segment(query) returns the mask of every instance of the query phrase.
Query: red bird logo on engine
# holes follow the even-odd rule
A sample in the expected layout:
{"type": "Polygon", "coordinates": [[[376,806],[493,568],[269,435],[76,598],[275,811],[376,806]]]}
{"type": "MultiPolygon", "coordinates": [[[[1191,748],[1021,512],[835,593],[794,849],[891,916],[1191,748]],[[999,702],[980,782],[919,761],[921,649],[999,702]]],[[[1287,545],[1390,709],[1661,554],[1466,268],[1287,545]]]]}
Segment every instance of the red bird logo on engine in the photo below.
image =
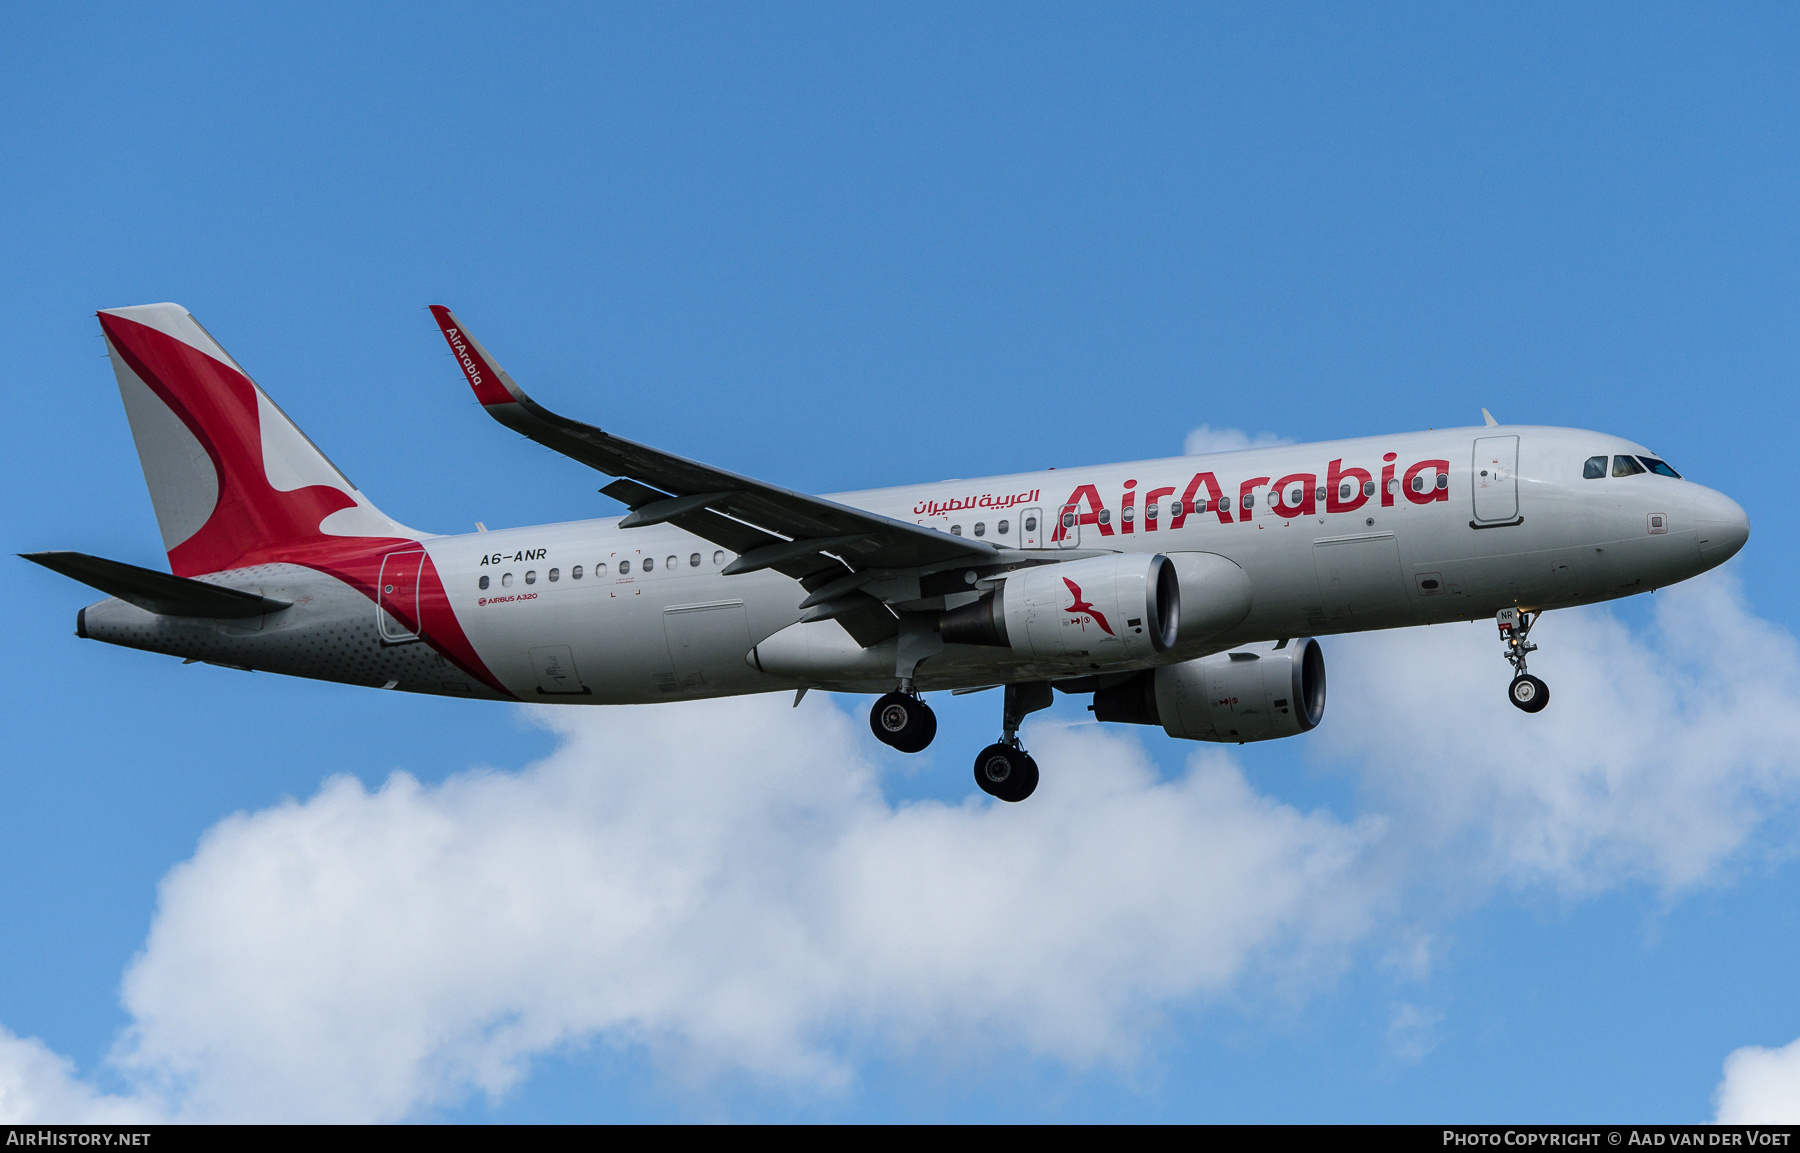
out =
{"type": "Polygon", "coordinates": [[[1116,635],[1107,622],[1103,614],[1090,603],[1083,600],[1081,587],[1066,577],[1062,581],[1069,589],[1074,602],[1064,610],[1078,616],[1085,614],[1092,619],[1109,636],[1116,635]]]}

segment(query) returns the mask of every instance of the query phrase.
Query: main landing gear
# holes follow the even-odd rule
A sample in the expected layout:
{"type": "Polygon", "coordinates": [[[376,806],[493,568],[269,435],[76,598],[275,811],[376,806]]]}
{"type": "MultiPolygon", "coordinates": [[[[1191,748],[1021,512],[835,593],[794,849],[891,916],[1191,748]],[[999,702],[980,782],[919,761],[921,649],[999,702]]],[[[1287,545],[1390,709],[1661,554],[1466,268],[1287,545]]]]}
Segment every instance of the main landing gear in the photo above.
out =
{"type": "MultiPolygon", "coordinates": [[[[1040,775],[1035,760],[1023,749],[1016,733],[1025,715],[1051,706],[1053,694],[1048,681],[1004,686],[1003,731],[1000,741],[982,750],[975,760],[974,775],[978,788],[1001,801],[1022,802],[1034,792],[1040,775]]],[[[928,747],[937,732],[936,716],[907,681],[900,689],[878,698],[870,712],[870,727],[877,739],[901,752],[916,753],[928,747]]]]}
{"type": "Polygon", "coordinates": [[[1017,728],[1028,713],[1049,707],[1052,702],[1052,689],[1047,681],[1004,686],[1003,733],[1000,741],[982,750],[974,762],[974,777],[979,788],[1000,800],[1015,803],[1025,800],[1034,792],[1039,780],[1039,772],[1036,762],[1022,747],[1016,735],[1017,728]]]}
{"type": "Polygon", "coordinates": [[[870,723],[873,734],[879,740],[903,753],[915,753],[924,750],[936,736],[937,724],[933,711],[916,693],[909,691],[897,691],[886,694],[877,700],[871,710],[870,723]]]}
{"type": "Polygon", "coordinates": [[[1515,676],[1509,687],[1508,696],[1514,706],[1527,713],[1537,713],[1547,706],[1550,696],[1549,687],[1539,678],[1526,672],[1527,655],[1539,647],[1526,641],[1529,633],[1539,614],[1508,607],[1497,614],[1496,621],[1502,642],[1506,645],[1505,657],[1514,668],[1515,676]]]}

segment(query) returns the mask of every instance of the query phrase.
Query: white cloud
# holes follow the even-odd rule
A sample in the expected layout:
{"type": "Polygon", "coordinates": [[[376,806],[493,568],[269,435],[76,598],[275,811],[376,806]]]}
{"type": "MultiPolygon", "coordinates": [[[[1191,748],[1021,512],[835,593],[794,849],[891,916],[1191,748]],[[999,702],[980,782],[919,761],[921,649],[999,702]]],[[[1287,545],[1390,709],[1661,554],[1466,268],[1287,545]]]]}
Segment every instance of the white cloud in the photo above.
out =
{"type": "Polygon", "coordinates": [[[1252,435],[1238,429],[1228,428],[1215,429],[1206,424],[1201,424],[1192,430],[1185,439],[1184,453],[1188,455],[1198,455],[1290,444],[1294,443],[1293,439],[1268,432],[1260,432],[1252,435]]]}
{"type": "Polygon", "coordinates": [[[20,1038],[0,1027],[0,1124],[41,1123],[102,1125],[152,1122],[162,1119],[154,1105],[146,1100],[105,1095],[75,1076],[72,1062],[53,1052],[36,1038],[20,1038]]]}
{"type": "Polygon", "coordinates": [[[1519,714],[1503,696],[1510,675],[1490,621],[1366,634],[1327,641],[1330,697],[1320,750],[1356,766],[1366,803],[1392,816],[1405,835],[1394,842],[1433,860],[1413,871],[1454,883],[1548,884],[1568,894],[1590,893],[1625,882],[1644,882],[1670,894],[1713,881],[1763,824],[1800,794],[1800,656],[1789,633],[1750,613],[1733,578],[1713,574],[1655,594],[1652,628],[1637,634],[1602,607],[1549,613],[1534,629],[1531,668],[1552,686],[1551,702],[1540,715],[1519,714]]]}
{"type": "Polygon", "coordinates": [[[1750,1046],[1735,1050],[1725,1059],[1723,1077],[1714,1095],[1717,1124],[1790,1125],[1800,1123],[1800,1039],[1778,1049],[1750,1046]]]}
{"type": "Polygon", "coordinates": [[[1417,1064],[1438,1045],[1438,1027],[1444,1019],[1443,1014],[1408,1002],[1402,1002],[1394,1007],[1386,1034],[1390,1049],[1396,1058],[1408,1064],[1417,1064]]]}
{"type": "Polygon", "coordinates": [[[348,778],[333,779],[312,799],[222,821],[166,880],[148,945],[125,979],[125,1001],[136,1022],[118,1062],[173,1096],[179,1116],[212,1119],[386,1119],[516,1084],[531,1057],[586,1039],[643,1047],[688,1071],[726,1070],[809,1092],[839,1090],[855,1076],[850,1053],[865,1043],[946,1053],[1017,1049],[1081,1067],[1135,1060],[1167,1005],[1228,990],[1254,962],[1290,977],[1331,970],[1376,917],[1358,865],[1382,824],[1304,814],[1255,794],[1226,755],[1203,749],[1181,779],[1160,782],[1136,741],[1095,728],[1040,726],[1032,736],[1046,782],[1028,805],[918,803],[895,808],[881,798],[861,725],[827,702],[766,699],[542,714],[564,739],[556,754],[521,774],[468,773],[431,788],[399,775],[373,795],[348,778]]]}
{"type": "MultiPolygon", "coordinates": [[[[1027,733],[1045,782],[1026,805],[886,802],[862,722],[816,694],[795,711],[782,698],[536,713],[562,737],[555,754],[519,772],[468,771],[431,787],[399,774],[373,794],[348,777],[329,780],[315,797],[223,820],[164,881],[150,937],[123,984],[132,1024],[112,1063],[146,1095],[137,1103],[96,1095],[36,1041],[0,1044],[0,1098],[23,1121],[97,1108],[165,1108],[180,1119],[393,1119],[516,1086],[535,1057],[591,1042],[637,1050],[680,1079],[724,1072],[800,1094],[844,1092],[868,1052],[977,1064],[998,1050],[1030,1054],[1077,1068],[1129,1067],[1159,1042],[1168,1010],[1248,993],[1308,996],[1360,953],[1406,982],[1430,973],[1435,924],[1477,905],[1498,885],[1547,887],[1574,896],[1638,882],[1672,894],[1723,878],[1800,786],[1800,663],[1790,636],[1747,611],[1732,580],[1715,576],[1657,595],[1654,627],[1636,637],[1605,609],[1552,614],[1539,626],[1533,667],[1554,686],[1550,709],[1529,717],[1505,704],[1506,669],[1488,623],[1329,639],[1331,699],[1324,728],[1296,744],[1357,774],[1360,814],[1305,813],[1256,791],[1228,749],[1195,748],[1183,773],[1159,779],[1134,731],[1043,723],[1027,733]]],[[[1387,1040],[1400,1060],[1427,1060],[1441,1022],[1434,1012],[1401,1002],[1387,1040]]]]}

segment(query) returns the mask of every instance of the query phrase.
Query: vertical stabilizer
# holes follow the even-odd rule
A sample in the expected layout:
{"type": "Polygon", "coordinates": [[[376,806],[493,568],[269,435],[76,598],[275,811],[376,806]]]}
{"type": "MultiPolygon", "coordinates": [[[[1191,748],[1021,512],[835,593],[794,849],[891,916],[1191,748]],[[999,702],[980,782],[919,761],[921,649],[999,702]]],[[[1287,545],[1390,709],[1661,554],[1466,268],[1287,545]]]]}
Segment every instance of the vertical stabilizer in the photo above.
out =
{"type": "Polygon", "coordinates": [[[180,305],[166,303],[104,310],[98,313],[173,573],[185,577],[280,560],[304,561],[307,555],[345,543],[345,538],[420,539],[422,535],[387,518],[350,483],[180,305]]]}

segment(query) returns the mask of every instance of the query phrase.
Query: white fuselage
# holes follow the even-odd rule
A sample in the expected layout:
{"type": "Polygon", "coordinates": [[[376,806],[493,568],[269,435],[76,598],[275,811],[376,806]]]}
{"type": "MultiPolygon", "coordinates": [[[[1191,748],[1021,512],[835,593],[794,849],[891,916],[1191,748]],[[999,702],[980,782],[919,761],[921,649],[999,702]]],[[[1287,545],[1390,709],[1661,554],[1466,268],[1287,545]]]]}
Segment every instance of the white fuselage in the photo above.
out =
{"type": "MultiPolygon", "coordinates": [[[[1241,623],[1197,649],[1164,653],[1161,664],[1264,639],[1484,618],[1507,606],[1542,608],[1589,603],[1661,587],[1707,570],[1741,545],[1742,510],[1726,498],[1693,482],[1651,474],[1583,479],[1583,460],[1647,450],[1605,434],[1546,427],[1508,426],[1456,429],[899,487],[837,495],[841,503],[1017,548],[1219,554],[1244,569],[1254,593],[1253,609],[1241,623]],[[1171,506],[1200,474],[1209,474],[1231,506],[1172,516],[1171,506]],[[1337,501],[1344,480],[1317,502],[1333,462],[1371,475],[1376,495],[1337,501]],[[1509,475],[1483,479],[1483,456],[1515,437],[1518,451],[1509,475]],[[1407,469],[1429,459],[1449,462],[1421,493],[1404,483],[1407,469]],[[1294,476],[1281,495],[1310,488],[1300,506],[1271,507],[1271,484],[1294,476]],[[1382,482],[1391,462],[1395,492],[1382,482]],[[1065,519],[1078,522],[1054,540],[1065,519]],[[1073,519],[1060,515],[1074,498],[1073,519]]],[[[831,621],[797,626],[802,587],[773,571],[723,577],[729,553],[668,525],[621,530],[614,518],[429,539],[425,544],[469,639],[498,679],[521,698],[589,703],[641,702],[765,691],[802,684],[870,691],[891,687],[891,648],[856,656],[846,644],[825,644],[813,665],[772,675],[745,658],[755,645],[790,628],[842,634],[831,621]],[[531,654],[566,647],[584,694],[540,694],[542,671],[531,654]]],[[[1004,650],[951,646],[917,670],[924,690],[993,683],[1033,673],[1004,650]]],[[[917,603],[918,609],[953,608],[971,592],[917,603]]]]}
{"type": "MultiPolygon", "coordinates": [[[[1585,459],[1650,455],[1640,446],[1603,434],[1547,426],[1464,428],[916,485],[838,495],[843,504],[1001,545],[1039,561],[1119,552],[1222,556],[1247,577],[1251,607],[1236,624],[1144,660],[1105,666],[1031,661],[1005,648],[938,643],[915,671],[921,691],[1075,677],[1183,661],[1258,641],[1491,617],[1504,607],[1538,609],[1590,603],[1666,586],[1711,568],[1741,548],[1749,529],[1741,507],[1691,481],[1653,474],[1583,478],[1585,459]]],[[[159,617],[114,599],[83,610],[82,635],[221,664],[420,692],[567,703],[628,703],[752,693],[804,686],[883,693],[895,685],[896,638],[861,646],[834,620],[800,624],[805,588],[774,570],[724,576],[731,554],[667,524],[625,529],[612,517],[396,543],[427,555],[468,648],[415,637],[346,581],[302,564],[270,564],[206,578],[294,603],[261,619],[215,622],[159,617]]],[[[909,595],[884,595],[897,613],[935,614],[975,599],[986,580],[973,571],[909,595]]],[[[1190,614],[1201,615],[1200,589],[1184,591],[1190,614]]]]}

